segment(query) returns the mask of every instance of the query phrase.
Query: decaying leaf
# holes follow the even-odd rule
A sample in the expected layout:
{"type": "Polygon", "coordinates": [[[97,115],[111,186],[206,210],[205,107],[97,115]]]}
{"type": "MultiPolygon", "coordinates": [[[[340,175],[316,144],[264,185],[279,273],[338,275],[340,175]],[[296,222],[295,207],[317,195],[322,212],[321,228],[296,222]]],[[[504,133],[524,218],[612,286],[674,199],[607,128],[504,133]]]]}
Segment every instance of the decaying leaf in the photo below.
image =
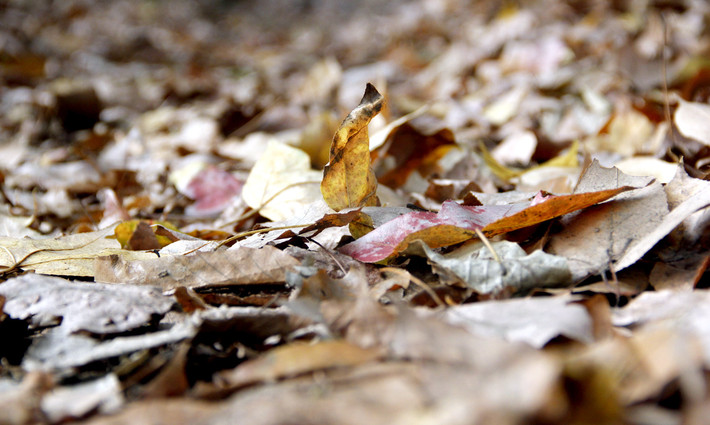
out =
{"type": "Polygon", "coordinates": [[[562,335],[572,339],[587,343],[593,342],[592,321],[587,311],[582,305],[574,303],[572,298],[565,297],[537,298],[482,302],[452,307],[445,313],[446,321],[452,324],[462,326],[475,335],[492,337],[497,336],[512,342],[523,342],[538,348],[542,347],[555,337],[562,335]]]}
{"type": "Polygon", "coordinates": [[[267,245],[261,249],[241,247],[235,250],[212,252],[198,252],[191,255],[170,256],[139,261],[128,261],[118,256],[110,256],[97,259],[96,268],[96,280],[100,282],[159,286],[164,291],[182,286],[190,288],[262,284],[279,284],[285,282],[285,274],[288,269],[300,263],[282,251],[267,245]]]}
{"type": "Polygon", "coordinates": [[[127,259],[149,259],[156,258],[155,254],[151,252],[121,250],[119,243],[115,239],[111,239],[114,231],[113,226],[100,231],[63,236],[53,239],[30,239],[0,238],[0,244],[4,249],[0,249],[0,266],[10,270],[18,269],[32,270],[36,273],[66,276],[94,276],[94,260],[101,256],[114,254],[127,259]]]}
{"type": "Polygon", "coordinates": [[[332,340],[312,344],[295,343],[273,349],[263,357],[245,363],[233,370],[220,373],[217,379],[220,384],[232,388],[262,382],[272,382],[276,379],[338,367],[355,366],[375,359],[383,355],[379,349],[365,349],[341,340],[332,340]]]}
{"type": "Polygon", "coordinates": [[[60,323],[60,328],[66,333],[73,333],[83,331],[95,334],[111,334],[124,332],[153,323],[172,308],[174,301],[171,297],[164,296],[154,288],[144,286],[73,283],[59,278],[30,274],[8,280],[0,285],[0,294],[7,299],[2,310],[11,317],[30,321],[33,326],[42,327],[60,323]]]}
{"type": "Polygon", "coordinates": [[[367,127],[371,119],[380,112],[384,104],[384,98],[372,85],[368,83],[360,104],[347,116],[334,136],[330,152],[330,160],[324,169],[321,185],[321,191],[326,202],[331,208],[337,211],[345,208],[377,205],[377,180],[371,167],[368,132],[367,127]]]}
{"type": "Polygon", "coordinates": [[[524,292],[535,288],[564,286],[570,283],[571,275],[565,258],[551,255],[539,250],[527,255],[521,247],[513,242],[502,241],[491,243],[493,252],[481,242],[471,243],[445,255],[437,254],[424,244],[423,249],[432,264],[444,272],[450,272],[462,279],[466,284],[478,292],[484,294],[501,291],[507,288],[511,288],[516,291],[524,292]]]}

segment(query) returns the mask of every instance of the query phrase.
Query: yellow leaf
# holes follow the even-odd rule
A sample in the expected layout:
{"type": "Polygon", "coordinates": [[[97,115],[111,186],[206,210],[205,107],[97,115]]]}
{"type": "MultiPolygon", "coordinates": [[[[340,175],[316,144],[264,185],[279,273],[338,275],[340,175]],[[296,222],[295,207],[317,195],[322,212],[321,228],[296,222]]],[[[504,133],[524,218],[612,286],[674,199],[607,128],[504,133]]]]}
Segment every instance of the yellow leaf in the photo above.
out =
{"type": "Polygon", "coordinates": [[[482,142],[479,146],[481,151],[483,160],[495,175],[502,180],[508,181],[525,173],[547,167],[576,167],[578,164],[577,156],[579,148],[579,143],[575,140],[567,151],[567,152],[549,160],[544,163],[526,170],[515,169],[507,167],[499,163],[490,153],[482,142]]]}
{"type": "Polygon", "coordinates": [[[368,83],[363,97],[359,105],[347,116],[334,136],[330,152],[330,162],[325,167],[321,184],[321,191],[327,204],[336,211],[351,207],[372,206],[377,205],[376,191],[377,187],[377,181],[371,166],[367,125],[381,110],[384,104],[384,98],[372,85],[368,83]]]}
{"type": "Polygon", "coordinates": [[[115,237],[121,245],[122,249],[138,250],[155,249],[159,249],[174,242],[167,237],[155,234],[155,230],[150,226],[153,224],[159,224],[171,230],[177,231],[176,227],[170,223],[162,221],[128,220],[117,225],[114,231],[115,237]]]}

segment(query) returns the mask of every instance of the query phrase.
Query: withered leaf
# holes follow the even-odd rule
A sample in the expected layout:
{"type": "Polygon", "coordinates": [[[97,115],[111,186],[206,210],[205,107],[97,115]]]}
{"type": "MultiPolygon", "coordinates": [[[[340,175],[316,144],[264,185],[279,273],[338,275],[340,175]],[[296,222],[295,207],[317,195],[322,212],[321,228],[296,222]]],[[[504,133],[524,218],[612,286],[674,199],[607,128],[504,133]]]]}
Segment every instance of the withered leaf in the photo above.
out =
{"type": "Polygon", "coordinates": [[[337,211],[350,207],[371,206],[377,204],[376,190],[377,186],[377,181],[371,166],[367,126],[372,118],[380,112],[384,104],[384,97],[376,90],[374,86],[368,83],[363,97],[359,105],[347,116],[334,136],[330,152],[330,160],[324,169],[321,185],[321,191],[326,202],[331,208],[337,211]]]}
{"type": "Polygon", "coordinates": [[[113,285],[77,283],[54,277],[30,274],[8,280],[0,285],[0,294],[7,299],[2,310],[11,317],[28,320],[35,326],[46,326],[61,321],[60,328],[67,333],[82,331],[98,334],[107,334],[125,332],[149,324],[169,311],[174,304],[173,298],[162,295],[156,288],[127,285],[113,285]]]}
{"type": "Polygon", "coordinates": [[[527,256],[523,249],[515,243],[507,241],[501,241],[490,244],[498,258],[481,242],[468,244],[448,254],[442,255],[434,252],[427,246],[423,247],[430,262],[442,269],[453,273],[460,278],[469,286],[480,293],[499,292],[508,286],[517,291],[526,291],[534,288],[563,286],[570,283],[571,275],[565,258],[548,254],[538,249],[527,256]]]}
{"type": "Polygon", "coordinates": [[[294,343],[273,349],[260,358],[249,361],[230,371],[219,373],[218,380],[228,387],[236,387],[266,381],[272,381],[284,377],[337,367],[353,366],[368,362],[382,356],[382,350],[373,348],[366,349],[342,340],[331,340],[312,344],[294,343]]]}
{"type": "Polygon", "coordinates": [[[189,288],[272,283],[284,282],[286,270],[290,267],[300,264],[297,260],[277,248],[266,246],[260,249],[243,247],[233,250],[214,252],[198,252],[192,255],[162,257],[144,261],[124,261],[121,257],[113,256],[98,258],[96,265],[96,280],[101,282],[118,283],[127,283],[160,286],[164,291],[182,286],[189,288]]]}
{"type": "Polygon", "coordinates": [[[595,204],[606,200],[622,192],[634,189],[624,185],[618,188],[596,192],[557,196],[546,195],[539,193],[530,201],[504,205],[462,206],[453,201],[445,201],[438,213],[417,211],[402,215],[384,224],[373,231],[342,248],[343,252],[361,261],[370,262],[378,262],[403,251],[416,239],[422,240],[431,248],[447,246],[465,241],[475,236],[477,229],[488,235],[495,235],[534,225],[595,204]]]}
{"type": "Polygon", "coordinates": [[[34,273],[66,276],[94,276],[94,261],[97,257],[114,254],[126,259],[137,259],[156,258],[155,254],[150,252],[122,250],[116,240],[110,238],[114,230],[113,226],[96,232],[82,233],[64,236],[52,239],[30,239],[0,238],[0,246],[5,247],[0,252],[0,266],[5,267],[9,270],[17,268],[36,271],[34,273]]]}

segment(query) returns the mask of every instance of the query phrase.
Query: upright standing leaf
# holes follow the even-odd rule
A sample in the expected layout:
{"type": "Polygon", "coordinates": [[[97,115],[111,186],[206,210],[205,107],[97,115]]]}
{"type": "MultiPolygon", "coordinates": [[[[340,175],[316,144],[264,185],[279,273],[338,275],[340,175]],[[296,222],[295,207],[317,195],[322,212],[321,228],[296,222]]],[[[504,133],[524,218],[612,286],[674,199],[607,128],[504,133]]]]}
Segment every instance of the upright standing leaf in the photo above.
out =
{"type": "Polygon", "coordinates": [[[331,146],[329,163],[325,167],[321,187],[321,191],[327,204],[336,211],[351,207],[372,206],[378,204],[376,195],[377,183],[375,175],[371,167],[368,132],[367,127],[372,118],[380,112],[384,104],[384,98],[372,85],[368,83],[363,97],[360,103],[345,119],[336,133],[331,146]]]}

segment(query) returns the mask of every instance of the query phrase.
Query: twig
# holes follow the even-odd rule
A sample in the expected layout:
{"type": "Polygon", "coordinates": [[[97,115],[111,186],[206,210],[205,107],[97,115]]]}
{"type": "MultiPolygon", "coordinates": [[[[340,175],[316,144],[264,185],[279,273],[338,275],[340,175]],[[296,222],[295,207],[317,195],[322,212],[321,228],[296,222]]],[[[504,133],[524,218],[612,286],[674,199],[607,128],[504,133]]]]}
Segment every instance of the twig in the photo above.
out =
{"type": "Polygon", "coordinates": [[[474,230],[479,238],[487,248],[488,248],[492,255],[495,261],[499,263],[503,263],[502,262],[500,258],[497,254],[489,240],[483,233],[480,229],[476,228],[474,230]]]}
{"type": "Polygon", "coordinates": [[[342,272],[344,277],[347,273],[347,272],[344,267],[338,259],[331,253],[329,249],[325,248],[322,244],[312,238],[305,238],[319,246],[325,253],[329,255],[340,269],[342,272]]]}
{"type": "MultiPolygon", "coordinates": [[[[238,233],[228,238],[223,240],[218,244],[216,248],[223,246],[228,243],[238,239],[260,233],[265,233],[274,230],[285,230],[289,229],[306,227],[315,224],[313,223],[305,223],[307,224],[302,224],[286,226],[274,227],[270,227],[252,230],[238,233]]],[[[206,246],[206,244],[202,246],[206,246]]]]}
{"type": "Polygon", "coordinates": [[[320,181],[304,181],[300,182],[292,183],[282,188],[276,192],[265,201],[257,208],[252,210],[247,213],[242,215],[236,219],[226,223],[220,227],[224,227],[238,223],[251,217],[255,215],[268,204],[273,201],[276,197],[282,194],[286,190],[300,185],[320,183],[320,181]]]}

